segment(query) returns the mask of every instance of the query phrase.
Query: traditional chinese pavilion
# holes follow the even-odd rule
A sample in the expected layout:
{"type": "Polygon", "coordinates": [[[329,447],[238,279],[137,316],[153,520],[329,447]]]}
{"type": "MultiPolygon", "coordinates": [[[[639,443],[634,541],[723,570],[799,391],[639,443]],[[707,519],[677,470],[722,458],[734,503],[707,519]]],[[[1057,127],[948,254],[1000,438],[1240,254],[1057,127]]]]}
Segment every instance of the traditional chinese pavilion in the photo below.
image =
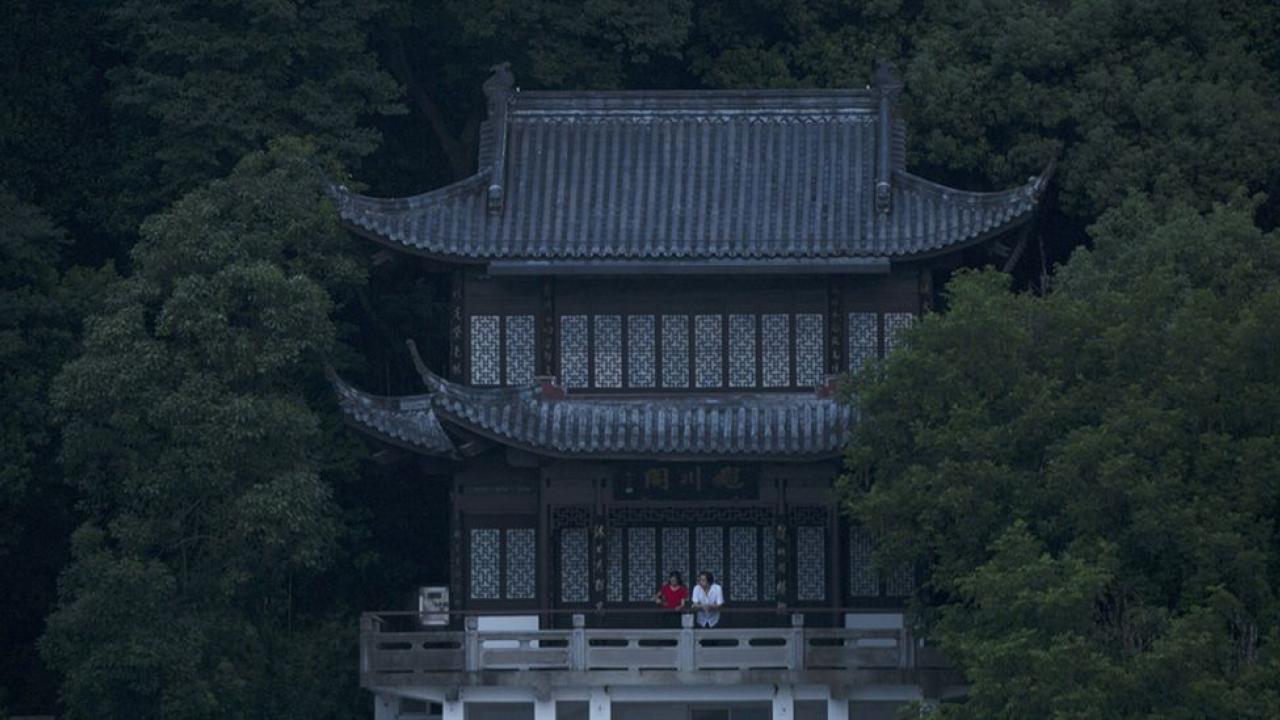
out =
{"type": "Polygon", "coordinates": [[[945,699],[961,681],[902,621],[902,609],[917,580],[911,567],[877,568],[870,534],[842,517],[832,496],[843,441],[858,414],[833,393],[834,378],[892,352],[900,334],[933,300],[933,280],[959,264],[965,252],[1030,220],[1048,176],[1002,192],[959,191],[913,175],[904,167],[905,124],[895,111],[900,85],[883,66],[867,89],[621,92],[525,92],[502,66],[483,87],[489,103],[474,176],[411,198],[377,199],[333,189],[344,225],[379,244],[422,258],[423,272],[445,274],[453,284],[447,367],[429,368],[413,353],[424,384],[419,395],[377,398],[334,378],[349,422],[373,437],[429,458],[422,482],[450,483],[452,504],[425,522],[449,523],[451,573],[439,581],[449,600],[431,612],[367,613],[362,622],[362,684],[375,693],[376,717],[648,718],[886,718],[903,701],[945,699]],[[695,630],[687,617],[657,611],[651,597],[672,569],[689,578],[708,570],[722,583],[727,604],[719,627],[695,630]]]}

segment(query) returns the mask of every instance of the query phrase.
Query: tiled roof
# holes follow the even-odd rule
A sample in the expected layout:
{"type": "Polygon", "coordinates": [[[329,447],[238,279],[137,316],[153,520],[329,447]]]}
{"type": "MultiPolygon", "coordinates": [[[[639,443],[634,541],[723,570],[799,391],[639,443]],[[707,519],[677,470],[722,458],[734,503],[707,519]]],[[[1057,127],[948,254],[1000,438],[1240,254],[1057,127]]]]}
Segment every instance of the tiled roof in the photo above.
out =
{"type": "MultiPolygon", "coordinates": [[[[855,417],[851,406],[816,393],[664,396],[640,398],[557,397],[536,386],[513,388],[475,388],[451,383],[428,373],[423,374],[431,390],[428,395],[342,402],[343,410],[354,423],[376,434],[393,436],[430,454],[438,454],[439,421],[507,445],[550,456],[609,459],[660,457],[667,459],[746,459],[813,460],[837,456],[855,417]]],[[[340,395],[351,390],[339,386],[340,395]]]]}
{"type": "Polygon", "coordinates": [[[890,118],[887,132],[880,131],[879,97],[874,90],[760,91],[619,92],[512,92],[497,97],[501,111],[482,134],[481,167],[476,175],[437,190],[408,198],[376,199],[334,188],[341,218],[348,227],[386,243],[439,258],[458,261],[663,260],[897,258],[930,253],[990,235],[1030,216],[1047,178],[1032,178],[1023,186],[1000,192],[983,193],[954,190],[907,173],[902,166],[901,123],[890,118]],[[883,179],[889,187],[889,205],[876,204],[876,184],[883,179]],[[881,143],[892,147],[885,157],[877,155],[881,143]]]}
{"type": "Polygon", "coordinates": [[[331,372],[330,379],[334,385],[341,410],[348,422],[378,437],[428,455],[450,458],[456,454],[454,445],[440,424],[432,407],[432,397],[428,395],[397,397],[383,397],[371,395],[355,389],[331,372]]]}

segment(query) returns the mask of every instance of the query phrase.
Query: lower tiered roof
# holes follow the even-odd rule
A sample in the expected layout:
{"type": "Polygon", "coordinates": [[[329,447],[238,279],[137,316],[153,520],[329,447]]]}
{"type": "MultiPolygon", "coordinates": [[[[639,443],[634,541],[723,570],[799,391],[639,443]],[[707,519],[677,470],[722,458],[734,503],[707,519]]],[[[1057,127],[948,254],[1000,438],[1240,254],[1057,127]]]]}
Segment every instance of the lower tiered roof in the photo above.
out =
{"type": "Polygon", "coordinates": [[[760,393],[634,397],[585,397],[569,395],[550,385],[538,385],[510,388],[478,388],[454,384],[421,368],[429,393],[398,397],[379,397],[365,394],[334,376],[342,410],[350,423],[373,435],[433,457],[456,458],[461,439],[471,435],[545,456],[608,459],[638,459],[658,456],[668,460],[745,459],[812,460],[836,457],[855,418],[854,409],[825,390],[808,393],[760,393]]]}

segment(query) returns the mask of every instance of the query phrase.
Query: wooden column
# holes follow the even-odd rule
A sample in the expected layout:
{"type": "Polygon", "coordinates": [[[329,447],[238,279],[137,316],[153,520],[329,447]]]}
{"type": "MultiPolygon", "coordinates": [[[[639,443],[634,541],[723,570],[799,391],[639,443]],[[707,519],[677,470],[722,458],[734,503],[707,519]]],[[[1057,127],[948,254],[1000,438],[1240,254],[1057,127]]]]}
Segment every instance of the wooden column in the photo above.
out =
{"type": "Polygon", "coordinates": [[[832,613],[832,621],[837,627],[842,625],[838,610],[842,606],[844,583],[843,569],[846,567],[847,551],[844,546],[845,535],[841,531],[840,515],[834,483],[830,490],[832,497],[828,505],[828,524],[830,540],[828,544],[828,598],[832,613]]]}
{"type": "Polygon", "coordinates": [[[449,364],[448,375],[450,380],[454,382],[465,383],[467,379],[464,373],[464,347],[466,335],[464,327],[465,321],[465,310],[464,306],[465,296],[464,289],[465,277],[462,271],[456,271],[451,274],[451,284],[449,344],[449,364]]]}
{"type": "Polygon", "coordinates": [[[450,498],[450,610],[466,608],[465,590],[463,580],[464,570],[464,555],[469,549],[465,547],[462,518],[459,506],[460,480],[454,475],[450,498]]]}
{"type": "Polygon", "coordinates": [[[537,533],[537,575],[536,590],[540,612],[539,626],[545,628],[555,627],[554,619],[549,613],[553,588],[551,577],[552,564],[550,555],[553,547],[550,535],[552,531],[547,500],[547,489],[548,481],[539,474],[537,489],[538,494],[537,533]]]}
{"type": "Polygon", "coordinates": [[[839,276],[830,276],[828,280],[827,345],[827,374],[836,374],[842,372],[846,366],[844,355],[845,348],[843,294],[843,278],[839,276]]]}

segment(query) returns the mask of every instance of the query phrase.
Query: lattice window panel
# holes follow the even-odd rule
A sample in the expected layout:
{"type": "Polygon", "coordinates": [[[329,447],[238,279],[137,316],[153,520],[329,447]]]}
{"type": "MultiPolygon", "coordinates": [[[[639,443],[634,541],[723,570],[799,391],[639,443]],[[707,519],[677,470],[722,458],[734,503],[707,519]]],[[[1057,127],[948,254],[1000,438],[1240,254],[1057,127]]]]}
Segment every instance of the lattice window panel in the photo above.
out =
{"type": "Polygon", "coordinates": [[[816,602],[825,600],[826,578],[825,574],[826,564],[826,547],[824,526],[801,526],[796,528],[796,598],[802,602],[816,602]]]}
{"type": "Polygon", "coordinates": [[[508,599],[533,599],[536,594],[536,533],[534,528],[511,528],[506,530],[506,594],[508,599]]]}
{"type": "Polygon", "coordinates": [[[471,385],[497,385],[501,384],[500,355],[500,317],[496,315],[472,315],[470,319],[470,359],[471,385]]]}
{"type": "Polygon", "coordinates": [[[825,383],[824,326],[824,315],[815,313],[796,314],[796,385],[803,387],[816,387],[825,383]]]}
{"type": "Polygon", "coordinates": [[[743,601],[757,601],[760,595],[758,580],[758,538],[760,529],[756,527],[744,527],[737,526],[729,528],[729,569],[726,586],[732,600],[743,601]]]}
{"type": "Polygon", "coordinates": [[[627,529],[628,590],[627,599],[632,602],[644,602],[650,600],[660,585],[656,583],[657,576],[656,553],[656,532],[654,527],[633,527],[627,529]]]}
{"type": "Polygon", "coordinates": [[[619,527],[610,527],[608,534],[606,597],[609,602],[621,602],[623,598],[623,529],[619,527]]]}
{"type": "Polygon", "coordinates": [[[775,529],[771,526],[761,527],[761,556],[762,560],[760,585],[761,589],[761,600],[768,602],[775,602],[779,595],[777,585],[776,575],[777,565],[777,545],[775,541],[775,529]]]}
{"type": "Polygon", "coordinates": [[[905,331],[911,327],[916,317],[911,313],[897,313],[884,313],[885,356],[902,345],[904,339],[905,331]]]}
{"type": "Polygon", "coordinates": [[[588,507],[580,506],[555,506],[552,511],[552,522],[555,529],[590,525],[591,512],[588,507]]]}
{"type": "Polygon", "coordinates": [[[723,549],[724,528],[719,526],[708,527],[702,526],[696,528],[695,539],[695,573],[711,572],[719,583],[724,575],[723,549]]]}
{"type": "Polygon", "coordinates": [[[857,525],[851,525],[849,529],[849,594],[853,597],[879,597],[879,577],[874,558],[874,539],[871,532],[857,525]]]}
{"type": "Polygon", "coordinates": [[[535,330],[534,315],[513,315],[504,317],[506,340],[506,385],[526,385],[532,383],[535,370],[535,330]]]}
{"type": "Polygon", "coordinates": [[[620,315],[596,315],[594,319],[594,360],[595,386],[599,388],[620,388],[622,384],[622,323],[620,315]]]}
{"type": "Polygon", "coordinates": [[[695,384],[697,388],[716,388],[723,386],[722,348],[723,344],[723,331],[721,315],[696,315],[695,320],[695,384]]]}
{"type": "Polygon", "coordinates": [[[662,320],[662,385],[666,388],[687,388],[689,384],[689,317],[685,315],[663,315],[662,320]]]}
{"type": "Polygon", "coordinates": [[[786,387],[791,385],[791,364],[789,316],[785,314],[767,314],[762,317],[762,343],[763,385],[767,387],[786,387]]]}
{"type": "Polygon", "coordinates": [[[487,528],[479,528],[470,530],[470,598],[477,600],[500,599],[500,590],[501,535],[499,529],[487,528]]]}
{"type": "Polygon", "coordinates": [[[656,378],[655,315],[633,315],[627,317],[627,359],[627,383],[631,388],[651,388],[655,386],[656,378]]]}
{"type": "MultiPolygon", "coordinates": [[[[667,506],[641,508],[611,507],[608,516],[610,526],[661,525],[705,525],[709,524],[740,525],[767,525],[773,523],[774,515],[771,509],[752,507],[716,508],[667,506]]],[[[825,522],[826,512],[823,508],[797,508],[793,513],[793,518],[816,517],[818,523],[825,522]],[[803,515],[795,515],[806,511],[810,511],[803,515]]],[[[815,524],[803,520],[801,524],[815,524]]]]}
{"type": "Polygon", "coordinates": [[[790,508],[789,518],[792,525],[825,525],[828,514],[828,510],[820,506],[800,506],[790,508]]]}
{"type": "Polygon", "coordinates": [[[913,568],[908,564],[900,564],[886,576],[886,595],[890,597],[909,597],[915,592],[915,576],[913,568]]]}
{"type": "Polygon", "coordinates": [[[560,322],[560,356],[562,381],[566,388],[584,388],[588,386],[588,353],[589,349],[587,315],[563,315],[560,322]]]}
{"type": "Polygon", "coordinates": [[[664,581],[673,572],[679,572],[685,584],[691,586],[694,581],[690,574],[689,563],[690,531],[688,527],[663,527],[661,537],[661,561],[660,572],[664,581]]]}
{"type": "Polygon", "coordinates": [[[755,387],[756,383],[756,319],[754,315],[733,314],[729,316],[729,386],[737,388],[755,387]]]}
{"type": "Polygon", "coordinates": [[[879,355],[879,327],[877,313],[869,312],[854,312],[848,314],[848,369],[855,372],[860,370],[879,355]]]}
{"type": "Polygon", "coordinates": [[[565,527],[560,532],[560,600],[566,603],[581,603],[589,601],[589,542],[588,529],[584,527],[565,527]]]}

